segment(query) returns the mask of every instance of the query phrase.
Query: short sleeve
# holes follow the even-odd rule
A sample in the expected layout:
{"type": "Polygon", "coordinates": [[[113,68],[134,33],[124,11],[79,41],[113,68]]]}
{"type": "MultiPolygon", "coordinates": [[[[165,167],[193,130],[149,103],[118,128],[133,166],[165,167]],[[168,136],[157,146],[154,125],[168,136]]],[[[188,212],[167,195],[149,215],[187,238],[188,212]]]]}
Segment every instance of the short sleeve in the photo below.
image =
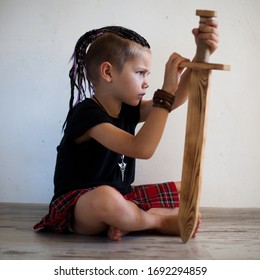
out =
{"type": "Polygon", "coordinates": [[[74,141],[74,140],[83,135],[86,131],[95,126],[101,123],[112,123],[112,122],[108,115],[97,105],[91,100],[90,99],[86,99],[86,100],[82,102],[75,106],[67,122],[67,125],[65,131],[65,135],[68,137],[66,138],[74,141]]]}

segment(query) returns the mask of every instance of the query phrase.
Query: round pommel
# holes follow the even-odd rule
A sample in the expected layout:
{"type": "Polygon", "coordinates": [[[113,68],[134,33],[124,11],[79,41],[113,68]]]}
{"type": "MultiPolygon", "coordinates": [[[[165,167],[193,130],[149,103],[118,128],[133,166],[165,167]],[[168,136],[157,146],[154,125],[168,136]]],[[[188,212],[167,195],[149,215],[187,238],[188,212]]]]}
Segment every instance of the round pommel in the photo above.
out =
{"type": "Polygon", "coordinates": [[[213,17],[217,17],[217,13],[216,11],[206,10],[196,10],[196,14],[197,16],[206,17],[212,18],[213,17]]]}

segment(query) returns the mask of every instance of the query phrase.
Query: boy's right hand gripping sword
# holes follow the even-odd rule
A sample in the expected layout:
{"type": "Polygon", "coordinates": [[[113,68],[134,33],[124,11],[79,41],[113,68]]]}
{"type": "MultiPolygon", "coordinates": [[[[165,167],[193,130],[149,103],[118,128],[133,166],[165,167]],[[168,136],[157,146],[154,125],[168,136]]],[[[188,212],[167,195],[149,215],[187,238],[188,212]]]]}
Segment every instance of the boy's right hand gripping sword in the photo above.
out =
{"type": "MultiPolygon", "coordinates": [[[[223,70],[230,71],[230,65],[216,64],[208,63],[210,54],[208,47],[202,40],[199,40],[197,45],[196,62],[184,62],[179,66],[190,68],[192,69],[190,81],[190,93],[188,105],[186,131],[184,153],[182,172],[182,186],[180,196],[179,223],[180,231],[180,235],[183,242],[187,242],[193,235],[197,225],[199,212],[199,208],[201,188],[203,162],[206,132],[207,112],[209,93],[211,70],[223,70]]],[[[196,15],[200,16],[200,24],[202,24],[209,18],[216,17],[217,15],[216,11],[197,10],[196,15]]]]}

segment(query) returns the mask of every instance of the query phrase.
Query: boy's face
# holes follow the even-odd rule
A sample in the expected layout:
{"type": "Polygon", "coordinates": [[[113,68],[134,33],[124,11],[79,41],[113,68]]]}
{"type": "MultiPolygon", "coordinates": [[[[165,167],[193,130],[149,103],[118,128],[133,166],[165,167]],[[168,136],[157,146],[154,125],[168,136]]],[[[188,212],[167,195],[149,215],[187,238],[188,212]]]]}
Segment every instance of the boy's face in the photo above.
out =
{"type": "Polygon", "coordinates": [[[147,89],[149,85],[147,79],[151,69],[152,55],[150,50],[143,48],[142,52],[132,60],[126,62],[122,71],[117,73],[113,77],[115,88],[118,96],[117,97],[121,99],[121,101],[129,105],[136,106],[138,105],[140,101],[146,93],[146,89],[147,89]]]}

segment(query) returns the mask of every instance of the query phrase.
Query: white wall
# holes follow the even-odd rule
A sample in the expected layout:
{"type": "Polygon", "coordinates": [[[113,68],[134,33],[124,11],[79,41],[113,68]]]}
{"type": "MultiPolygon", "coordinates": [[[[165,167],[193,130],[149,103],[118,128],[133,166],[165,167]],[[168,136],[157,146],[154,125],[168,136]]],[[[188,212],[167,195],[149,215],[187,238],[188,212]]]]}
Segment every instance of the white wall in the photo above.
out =
{"type": "MultiPolygon", "coordinates": [[[[232,64],[232,72],[222,72],[214,71],[212,81],[201,206],[218,207],[260,207],[260,151],[259,147],[260,105],[260,85],[259,81],[260,61],[260,2],[256,0],[217,0],[213,1],[183,0],[133,0],[129,1],[115,0],[59,0],[0,0],[0,129],[1,133],[0,148],[0,202],[19,202],[48,203],[53,193],[53,173],[56,155],[56,148],[62,136],[61,129],[68,107],[69,94],[68,63],[77,39],[88,30],[107,25],[121,25],[135,30],[147,38],[152,47],[154,58],[153,69],[150,81],[150,98],[156,88],[161,87],[165,63],[172,51],[176,51],[192,59],[195,49],[191,29],[198,25],[198,17],[194,15],[196,9],[213,9],[219,12],[219,19],[221,39],[218,51],[211,57],[211,62],[232,64]]],[[[154,157],[149,161],[138,161],[136,184],[180,179],[181,173],[186,115],[186,105],[180,109],[172,114],[167,126],[164,137],[154,157]]]]}

